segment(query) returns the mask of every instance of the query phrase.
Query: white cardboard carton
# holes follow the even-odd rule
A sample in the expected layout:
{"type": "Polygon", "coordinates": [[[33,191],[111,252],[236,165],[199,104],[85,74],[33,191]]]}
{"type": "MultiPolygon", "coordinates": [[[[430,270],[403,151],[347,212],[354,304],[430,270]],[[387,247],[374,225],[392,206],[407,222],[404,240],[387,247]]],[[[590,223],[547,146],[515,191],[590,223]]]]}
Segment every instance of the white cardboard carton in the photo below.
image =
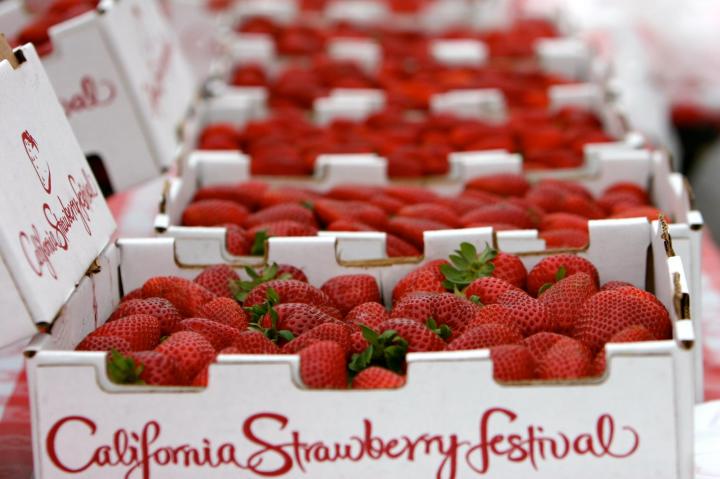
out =
{"type": "Polygon", "coordinates": [[[57,25],[49,29],[54,51],[43,58],[43,63],[85,154],[100,156],[114,190],[119,191],[158,175],[173,162],[178,150],[177,128],[187,113],[194,98],[196,85],[191,71],[185,61],[179,43],[161,15],[155,0],[103,0],[97,12],[90,12],[57,25]]]}
{"type": "Polygon", "coordinates": [[[0,276],[2,295],[3,319],[0,323],[0,344],[6,344],[31,334],[33,323],[50,324],[94,260],[107,244],[115,226],[95,180],[70,128],[34,48],[28,46],[16,51],[21,63],[14,69],[9,61],[0,59],[0,149],[5,164],[0,191],[0,215],[3,219],[3,227],[0,231],[0,276]]]}
{"type": "MultiPolygon", "coordinates": [[[[188,388],[126,387],[111,384],[106,377],[104,354],[68,351],[97,324],[86,313],[95,301],[108,314],[117,302],[119,291],[129,291],[157,273],[193,277],[200,269],[181,264],[171,239],[123,240],[103,251],[101,272],[83,279],[50,335],[38,335],[27,352],[33,416],[36,475],[40,478],[68,477],[73,468],[87,478],[119,475],[162,478],[236,477],[238,473],[287,477],[398,477],[410,473],[418,477],[465,478],[487,473],[488,477],[571,477],[584,473],[622,478],[650,477],[687,479],[692,478],[693,332],[686,305],[688,295],[680,259],[666,256],[664,241],[644,222],[630,220],[601,233],[603,224],[592,231],[594,247],[584,253],[600,267],[601,281],[622,278],[644,287],[646,269],[651,267],[644,253],[649,246],[656,293],[669,309],[674,322],[674,340],[608,346],[608,372],[604,378],[552,383],[496,384],[487,350],[408,355],[408,385],[396,391],[335,391],[305,390],[299,377],[297,356],[262,357],[249,355],[221,356],[211,370],[207,389],[188,388]],[[604,263],[611,246],[594,240],[623,236],[626,248],[614,251],[623,259],[604,263]],[[347,453],[337,457],[336,447],[347,453]]],[[[338,263],[333,238],[270,239],[268,260],[299,263],[314,285],[342,273],[363,272],[375,276],[387,295],[398,278],[417,265],[376,266],[338,263]]],[[[436,256],[445,255],[464,239],[480,245],[493,240],[489,228],[471,232],[435,232],[433,240],[436,256]]],[[[529,268],[542,256],[530,253],[522,257],[529,268]]]]}

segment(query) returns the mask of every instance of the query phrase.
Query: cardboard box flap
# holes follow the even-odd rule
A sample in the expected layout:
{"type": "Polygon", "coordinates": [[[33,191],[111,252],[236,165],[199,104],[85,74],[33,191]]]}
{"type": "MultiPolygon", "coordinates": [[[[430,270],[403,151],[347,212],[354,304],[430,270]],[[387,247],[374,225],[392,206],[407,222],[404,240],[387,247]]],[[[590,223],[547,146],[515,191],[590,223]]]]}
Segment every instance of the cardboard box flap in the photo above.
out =
{"type": "MultiPolygon", "coordinates": [[[[13,284],[3,287],[16,289],[34,323],[51,323],[76,285],[102,250],[109,242],[115,227],[114,221],[34,48],[29,45],[15,51],[20,63],[15,70],[8,60],[0,61],[0,151],[5,167],[0,179],[0,217],[4,218],[0,232],[0,252],[13,284]]],[[[3,324],[2,330],[27,327],[25,317],[7,314],[2,322],[24,322],[17,325],[3,324]]],[[[0,344],[8,337],[2,335],[0,344]]]]}
{"type": "Polygon", "coordinates": [[[107,11],[101,18],[109,47],[119,62],[124,66],[125,80],[135,99],[136,107],[140,110],[144,128],[151,137],[156,156],[166,165],[170,165],[179,146],[177,131],[195,98],[197,87],[194,75],[182,52],[179,42],[162,15],[156,2],[141,0],[125,0],[121,2],[106,2],[103,6],[107,11]]]}

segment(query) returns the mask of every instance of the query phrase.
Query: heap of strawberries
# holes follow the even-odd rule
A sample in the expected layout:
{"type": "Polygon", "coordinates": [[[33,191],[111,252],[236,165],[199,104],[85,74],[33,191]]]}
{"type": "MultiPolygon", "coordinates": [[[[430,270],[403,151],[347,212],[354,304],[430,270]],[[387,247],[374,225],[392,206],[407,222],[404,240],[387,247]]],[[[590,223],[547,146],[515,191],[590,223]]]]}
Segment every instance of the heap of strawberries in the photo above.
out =
{"type": "Polygon", "coordinates": [[[100,0],[53,0],[46,9],[22,29],[14,40],[13,44],[20,45],[27,43],[33,43],[41,56],[48,54],[52,51],[52,45],[49,36],[49,29],[53,26],[92,10],[96,8],[100,0]]]}
{"type": "Polygon", "coordinates": [[[595,114],[569,107],[553,112],[545,110],[516,111],[507,124],[495,125],[476,120],[458,118],[450,115],[431,115],[420,121],[408,120],[400,110],[389,109],[373,114],[364,121],[336,120],[326,127],[316,126],[301,113],[293,110],[284,110],[265,120],[250,122],[241,130],[228,123],[211,124],[205,127],[198,141],[198,148],[208,150],[241,150],[251,157],[251,172],[258,175],[308,175],[312,173],[318,154],[375,153],[387,159],[389,177],[416,177],[446,174],[449,170],[448,155],[452,152],[500,149],[523,154],[523,167],[528,170],[566,168],[574,168],[584,165],[583,147],[587,144],[614,141],[604,131],[595,114]]]}
{"type": "Polygon", "coordinates": [[[545,179],[531,186],[521,174],[497,174],[470,179],[462,193],[455,196],[442,196],[422,187],[341,185],[322,193],[299,188],[273,188],[261,181],[210,186],[199,189],[181,217],[184,226],[223,226],[227,228],[226,243],[229,252],[236,255],[262,255],[264,251],[266,238],[276,236],[315,236],[319,229],[330,231],[382,231],[387,233],[387,254],[391,257],[420,255],[423,251],[423,231],[472,227],[491,226],[498,230],[537,229],[549,248],[570,247],[579,248],[588,245],[588,219],[646,217],[653,221],[662,213],[651,205],[646,189],[631,183],[617,183],[607,188],[597,199],[578,183],[545,179]]]}
{"type": "Polygon", "coordinates": [[[481,41],[488,47],[491,59],[499,65],[508,64],[510,59],[526,61],[535,55],[534,47],[537,41],[544,38],[553,38],[557,36],[557,32],[553,25],[543,19],[519,19],[508,29],[475,31],[471,29],[455,28],[438,34],[416,30],[398,29],[396,25],[362,25],[340,22],[327,25],[320,25],[316,22],[300,21],[289,23],[281,23],[262,16],[257,16],[245,20],[236,26],[236,31],[243,33],[264,34],[272,37],[278,53],[284,57],[301,56],[309,56],[327,49],[328,41],[335,38],[353,38],[370,39],[378,42],[383,51],[383,56],[390,61],[411,60],[406,68],[420,69],[418,62],[425,62],[430,58],[429,45],[432,40],[460,38],[481,41]]]}
{"type": "Polygon", "coordinates": [[[243,281],[229,265],[209,266],[192,281],[177,277],[154,277],[124,298],[107,323],[85,337],[76,350],[109,351],[108,372],[114,382],[206,386],[208,368],[218,354],[300,354],[300,377],[309,388],[399,388],[405,381],[407,352],[452,351],[490,348],[496,380],[505,381],[574,379],[603,374],[605,367],[605,343],[670,339],[673,327],[665,307],[650,293],[618,280],[600,286],[596,267],[579,256],[564,254],[546,257],[528,273],[519,258],[487,247],[482,252],[465,242],[449,259],[432,261],[411,272],[394,287],[391,304],[384,305],[376,278],[366,274],[336,276],[318,288],[309,284],[303,272],[293,267],[273,265],[259,272],[247,267],[248,280],[243,281]]]}

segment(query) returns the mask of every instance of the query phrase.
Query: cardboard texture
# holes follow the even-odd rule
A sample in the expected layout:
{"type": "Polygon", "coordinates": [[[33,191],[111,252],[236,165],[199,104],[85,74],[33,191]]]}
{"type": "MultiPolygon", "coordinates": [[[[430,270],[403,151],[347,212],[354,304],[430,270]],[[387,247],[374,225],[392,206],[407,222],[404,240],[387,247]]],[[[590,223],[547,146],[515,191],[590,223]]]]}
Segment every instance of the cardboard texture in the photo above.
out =
{"type": "Polygon", "coordinates": [[[108,243],[115,227],[112,217],[36,53],[32,45],[16,50],[20,65],[14,70],[7,60],[0,61],[0,89],[4,92],[0,99],[0,146],[6,166],[0,178],[0,215],[3,219],[3,227],[0,231],[0,252],[3,260],[0,269],[4,301],[9,307],[0,324],[0,344],[7,344],[28,334],[31,323],[51,323],[89,266],[108,243]]]}
{"type": "MultiPolygon", "coordinates": [[[[497,384],[492,378],[492,364],[487,350],[408,355],[408,385],[396,391],[337,391],[305,390],[299,377],[297,356],[222,356],[211,368],[207,389],[117,386],[107,380],[103,353],[73,353],[71,336],[39,335],[27,352],[37,478],[141,475],[158,478],[261,476],[271,473],[279,477],[350,477],[414,475],[418,477],[572,477],[582,474],[631,478],[647,476],[688,479],[692,477],[692,417],[693,395],[692,350],[697,347],[686,308],[674,307],[687,300],[688,292],[680,258],[668,257],[659,230],[639,221],[628,221],[600,234],[604,226],[591,230],[593,244],[622,235],[626,247],[612,251],[626,261],[605,262],[610,245],[602,245],[586,254],[600,267],[601,281],[623,278],[643,287],[648,270],[660,300],[668,307],[675,326],[675,340],[611,345],[607,350],[609,370],[604,378],[553,383],[497,384]],[[652,250],[649,262],[635,251],[652,250]],[[336,447],[348,452],[338,457],[336,447]]],[[[108,267],[82,280],[66,311],[81,312],[97,301],[104,309],[117,303],[110,293],[120,282],[124,291],[132,290],[153,275],[195,276],[200,268],[179,264],[172,239],[121,240],[107,249],[100,258],[108,267]],[[96,290],[104,291],[102,299],[92,297],[96,290]]],[[[386,296],[402,273],[418,265],[343,264],[338,262],[333,238],[270,239],[268,261],[286,261],[288,253],[314,284],[320,285],[327,277],[361,271],[376,277],[386,296]]],[[[493,239],[489,228],[472,231],[435,232],[436,255],[447,255],[463,239],[480,246],[493,239]]],[[[62,314],[55,327],[83,333],[75,316],[62,314]]],[[[521,256],[528,269],[544,255],[531,253],[521,256]]],[[[87,322],[84,333],[94,327],[87,322]]]]}
{"type": "MultiPolygon", "coordinates": [[[[103,0],[97,12],[90,12],[52,27],[49,32],[54,51],[43,58],[43,63],[85,154],[98,156],[102,160],[114,191],[120,191],[158,175],[174,161],[178,147],[177,128],[187,113],[194,98],[196,85],[191,71],[182,54],[180,45],[161,14],[156,1],[126,0],[119,2],[103,0]]],[[[4,13],[0,8],[0,25],[4,13]]]]}

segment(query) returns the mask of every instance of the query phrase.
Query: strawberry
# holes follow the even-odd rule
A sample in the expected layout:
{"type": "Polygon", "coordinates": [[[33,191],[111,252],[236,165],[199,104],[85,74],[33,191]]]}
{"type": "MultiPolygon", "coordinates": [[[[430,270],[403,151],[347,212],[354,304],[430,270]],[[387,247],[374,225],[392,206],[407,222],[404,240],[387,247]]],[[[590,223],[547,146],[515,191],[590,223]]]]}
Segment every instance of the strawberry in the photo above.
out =
{"type": "Polygon", "coordinates": [[[211,199],[232,201],[241,205],[250,210],[256,209],[263,194],[269,187],[266,182],[258,181],[248,181],[243,183],[215,185],[203,187],[198,189],[193,197],[192,202],[203,200],[211,199]]]}
{"type": "Polygon", "coordinates": [[[551,178],[545,178],[536,185],[536,188],[555,189],[564,193],[576,195],[584,197],[589,200],[593,199],[592,194],[583,186],[577,182],[562,180],[551,178]]]}
{"type": "Polygon", "coordinates": [[[229,123],[214,123],[216,124],[207,125],[203,130],[198,141],[200,149],[226,149],[233,150],[238,148],[238,133],[236,127],[229,123]]]}
{"type": "Polygon", "coordinates": [[[538,377],[546,380],[551,379],[555,380],[570,379],[576,379],[592,375],[592,356],[590,350],[582,343],[571,338],[562,338],[549,348],[537,366],[538,377]]]}
{"type": "MultiPolygon", "coordinates": [[[[307,283],[308,279],[304,272],[298,268],[294,266],[285,264],[278,264],[277,267],[277,271],[275,279],[292,279],[303,282],[307,283]]],[[[266,272],[268,268],[263,269],[262,275],[265,276],[266,272]]],[[[273,268],[276,264],[274,262],[269,268],[273,268]]]]}
{"type": "Polygon", "coordinates": [[[447,349],[452,351],[465,350],[481,349],[508,344],[519,344],[522,340],[522,336],[518,333],[516,329],[504,324],[491,323],[489,324],[482,324],[467,330],[448,345],[447,349]]]}
{"type": "Polygon", "coordinates": [[[636,184],[628,182],[619,182],[610,186],[603,192],[603,196],[611,194],[622,193],[634,196],[640,204],[650,204],[650,199],[648,193],[644,188],[636,184]]]}
{"type": "Polygon", "coordinates": [[[231,327],[239,331],[243,331],[247,329],[249,322],[249,318],[247,314],[239,304],[235,300],[224,297],[219,297],[205,304],[200,308],[199,317],[208,319],[231,327]]]}
{"type": "Polygon", "coordinates": [[[407,294],[414,292],[445,292],[445,287],[443,284],[445,278],[441,270],[442,266],[447,264],[447,260],[434,260],[411,272],[398,282],[393,290],[392,298],[394,303],[398,301],[407,294]]]}
{"type": "Polygon", "coordinates": [[[348,354],[352,351],[351,330],[347,325],[336,323],[323,323],[302,334],[286,344],[281,348],[282,354],[295,354],[306,347],[319,341],[329,340],[338,343],[348,354]]]}
{"type": "Polygon", "coordinates": [[[406,203],[398,199],[388,195],[381,194],[371,198],[368,202],[373,205],[378,207],[385,211],[389,215],[393,215],[397,213],[406,203]]]}
{"type": "Polygon", "coordinates": [[[556,230],[541,231],[539,235],[541,239],[545,240],[546,248],[583,248],[587,246],[589,242],[589,237],[588,233],[577,229],[554,229],[556,230]]]}
{"type": "Polygon", "coordinates": [[[601,219],[605,217],[605,211],[591,199],[579,194],[568,194],[564,196],[560,206],[560,210],[569,213],[584,217],[590,219],[601,219]]]}
{"type": "Polygon", "coordinates": [[[154,350],[167,356],[176,363],[178,375],[182,384],[189,384],[198,373],[208,364],[213,361],[216,353],[211,343],[200,334],[190,331],[180,331],[172,334],[154,350]]]}
{"type": "Polygon", "coordinates": [[[460,220],[458,216],[450,207],[432,203],[422,203],[418,204],[405,206],[397,212],[397,216],[404,217],[422,219],[430,218],[434,221],[444,224],[448,228],[456,228],[460,227],[460,220]]]}
{"type": "Polygon", "coordinates": [[[142,292],[142,288],[141,287],[133,290],[123,296],[121,300],[121,303],[135,299],[143,299],[144,297],[142,292]]]}
{"type": "Polygon", "coordinates": [[[268,237],[306,236],[316,236],[318,231],[317,228],[311,225],[299,223],[295,221],[285,220],[258,224],[245,232],[246,238],[252,245],[250,253],[253,255],[265,255],[265,242],[268,237]]]}
{"type": "Polygon", "coordinates": [[[535,366],[532,356],[525,345],[511,344],[495,346],[490,349],[490,354],[493,364],[493,377],[496,381],[500,381],[504,382],[530,380],[534,378],[535,366]]]}
{"type": "Polygon", "coordinates": [[[672,337],[672,325],[667,310],[650,300],[634,295],[629,295],[617,290],[609,290],[597,293],[584,304],[576,323],[573,333],[574,338],[584,343],[593,351],[597,351],[615,334],[630,326],[639,325],[643,326],[658,340],[668,339],[672,337]]]}
{"type": "MultiPolygon", "coordinates": [[[[405,357],[409,347],[408,342],[394,329],[384,330],[381,334],[365,326],[361,326],[359,331],[354,332],[351,337],[353,355],[348,365],[351,374],[357,374],[372,366],[379,366],[397,373],[403,373],[405,366],[405,357]]],[[[417,334],[412,330],[407,330],[412,334],[417,334]]]]}
{"type": "Polygon", "coordinates": [[[525,199],[535,206],[540,208],[547,213],[561,212],[562,210],[564,198],[567,194],[565,191],[559,188],[551,186],[535,186],[525,195],[525,199]]]}
{"type": "Polygon", "coordinates": [[[329,316],[340,321],[344,319],[342,314],[340,310],[331,305],[327,304],[317,305],[315,307],[329,316]]]}
{"type": "Polygon", "coordinates": [[[233,255],[240,256],[249,255],[251,250],[251,244],[246,237],[245,230],[234,224],[227,223],[220,225],[226,228],[225,241],[225,245],[228,252],[233,255]]]}
{"type": "Polygon", "coordinates": [[[477,253],[475,246],[469,243],[462,243],[456,253],[450,256],[451,264],[441,266],[441,271],[445,277],[444,286],[448,289],[455,289],[462,290],[467,287],[478,278],[493,276],[504,280],[520,288],[525,286],[526,271],[522,261],[516,256],[500,252],[487,245],[481,254],[477,253]]]}
{"type": "Polygon", "coordinates": [[[554,329],[554,324],[553,319],[545,305],[538,300],[530,296],[523,291],[511,290],[504,293],[498,297],[498,304],[506,307],[505,312],[512,322],[517,326],[524,336],[528,336],[541,331],[546,331],[554,329]]]}
{"type": "Polygon", "coordinates": [[[265,268],[260,272],[256,272],[253,268],[245,267],[245,273],[251,279],[248,281],[240,280],[236,281],[230,285],[230,289],[234,298],[240,302],[244,302],[250,292],[259,285],[274,280],[284,280],[293,279],[307,283],[307,278],[299,269],[289,265],[279,265],[274,263],[265,268]]]}
{"type": "MultiPolygon", "coordinates": [[[[656,338],[643,326],[635,325],[624,329],[611,337],[608,343],[620,343],[635,342],[654,341],[656,338]]],[[[606,369],[606,352],[603,347],[596,355],[593,361],[593,370],[595,375],[602,375],[606,369]]]]}
{"type": "Polygon", "coordinates": [[[380,301],[380,294],[379,287],[376,280],[373,276],[361,274],[354,275],[345,275],[337,276],[327,281],[322,285],[321,289],[339,309],[343,316],[356,306],[364,303],[380,301]]]}
{"type": "Polygon", "coordinates": [[[108,320],[109,323],[123,317],[139,314],[144,314],[156,317],[160,321],[161,334],[166,335],[173,331],[175,326],[182,318],[179,312],[171,302],[163,298],[152,297],[144,299],[133,299],[121,302],[108,320]]]}
{"type": "Polygon", "coordinates": [[[190,383],[190,386],[197,387],[207,387],[209,382],[209,368],[211,363],[206,364],[195,376],[190,383]]]}
{"type": "Polygon", "coordinates": [[[372,366],[362,371],[355,376],[352,381],[352,389],[396,389],[402,387],[406,381],[405,377],[382,367],[372,366]]]}
{"type": "Polygon", "coordinates": [[[279,297],[279,303],[304,303],[314,305],[332,304],[332,300],[321,290],[307,283],[295,280],[282,280],[277,279],[259,284],[249,292],[244,302],[244,306],[248,307],[260,304],[266,301],[268,289],[271,288],[275,290],[279,297]]]}
{"type": "Polygon", "coordinates": [[[299,204],[289,203],[284,203],[265,208],[248,216],[244,221],[243,226],[248,229],[263,224],[287,220],[316,227],[317,225],[312,211],[308,208],[304,207],[299,204]]]}
{"type": "Polygon", "coordinates": [[[489,304],[482,307],[477,308],[474,315],[467,325],[466,329],[468,330],[480,325],[491,324],[503,324],[515,330],[519,333],[521,332],[519,326],[515,321],[513,316],[506,306],[498,304],[489,304]]]}
{"type": "Polygon", "coordinates": [[[216,351],[218,351],[228,346],[238,338],[240,333],[237,329],[222,323],[203,318],[187,318],[178,323],[176,331],[193,331],[198,333],[205,337],[212,345],[216,351]]]}
{"type": "MultiPolygon", "coordinates": [[[[636,296],[649,300],[653,302],[664,309],[665,307],[663,303],[653,294],[649,292],[636,287],[630,284],[616,284],[611,287],[604,290],[610,289],[624,293],[624,294],[636,296]]],[[[610,283],[606,283],[606,285],[610,283]]]]}
{"type": "Polygon", "coordinates": [[[368,348],[369,344],[364,336],[362,326],[359,330],[355,331],[351,334],[351,352],[354,354],[360,354],[368,348]]]}
{"type": "Polygon", "coordinates": [[[495,266],[491,276],[502,279],[515,286],[524,289],[526,285],[527,275],[527,271],[524,265],[518,256],[501,252],[497,252],[497,256],[490,262],[495,266]]]}
{"type": "Polygon", "coordinates": [[[118,384],[141,384],[165,386],[180,385],[181,381],[175,364],[173,360],[161,353],[154,351],[148,351],[132,352],[125,355],[114,349],[109,355],[107,369],[110,380],[118,384]]]}
{"type": "Polygon", "coordinates": [[[603,291],[617,289],[628,286],[634,288],[634,287],[631,283],[623,281],[619,281],[615,280],[616,281],[609,281],[603,284],[601,288],[600,287],[600,291],[603,291]]]}
{"type": "Polygon", "coordinates": [[[571,333],[574,328],[576,319],[584,303],[591,297],[598,292],[597,285],[590,276],[582,272],[578,272],[562,279],[540,294],[539,298],[539,302],[544,305],[555,326],[556,331],[566,334],[571,333]]]}
{"type": "MultiPolygon", "coordinates": [[[[301,303],[282,303],[273,307],[277,315],[277,322],[275,329],[279,332],[287,331],[291,333],[293,337],[297,337],[321,324],[328,323],[335,323],[344,324],[312,305],[301,303]]],[[[269,312],[260,319],[259,326],[266,329],[273,329],[272,318],[272,313],[269,312]]],[[[290,335],[284,334],[279,338],[287,341],[292,339],[290,335]]],[[[271,334],[275,334],[270,331],[271,339],[275,339],[271,334]]]]}
{"type": "MultiPolygon", "coordinates": [[[[245,331],[240,333],[239,337],[235,341],[232,347],[232,354],[280,354],[281,350],[275,343],[260,332],[256,331],[245,331]]],[[[222,352],[229,354],[228,348],[225,348],[222,352]]]]}
{"type": "Polygon", "coordinates": [[[341,220],[354,220],[368,225],[377,229],[383,230],[387,221],[387,216],[384,210],[373,205],[359,202],[341,201],[326,199],[322,199],[315,202],[313,206],[315,213],[325,225],[341,220]]]}
{"type": "Polygon", "coordinates": [[[132,350],[130,343],[124,338],[117,336],[97,336],[91,335],[84,338],[75,348],[76,351],[107,351],[116,350],[124,353],[132,350]]]}
{"type": "Polygon", "coordinates": [[[360,325],[364,325],[372,329],[377,329],[381,323],[388,319],[389,319],[389,313],[383,305],[377,302],[367,302],[356,306],[348,312],[344,319],[346,323],[353,325],[358,328],[360,325]]]}
{"type": "Polygon", "coordinates": [[[477,306],[463,297],[448,293],[427,293],[419,292],[406,295],[395,304],[390,314],[390,318],[402,318],[413,319],[423,324],[431,321],[436,325],[432,329],[445,326],[449,328],[447,336],[442,339],[458,337],[465,329],[467,324],[475,314],[477,306]]]}
{"type": "Polygon", "coordinates": [[[211,199],[207,200],[201,200],[190,204],[183,213],[182,218],[182,224],[185,226],[214,226],[226,223],[235,224],[241,226],[249,214],[248,209],[232,201],[211,199]]]}
{"type": "Polygon", "coordinates": [[[558,341],[569,337],[561,334],[547,332],[540,332],[527,337],[523,341],[524,345],[527,347],[535,363],[538,364],[542,359],[550,348],[558,341]]]}
{"type": "Polygon", "coordinates": [[[434,220],[416,218],[400,217],[394,217],[387,223],[387,231],[392,234],[397,236],[413,245],[420,251],[424,251],[424,232],[427,231],[448,229],[447,225],[434,220]]]}
{"type": "Polygon", "coordinates": [[[128,316],[106,323],[91,333],[89,336],[112,336],[124,339],[128,342],[131,351],[140,351],[153,349],[160,341],[161,333],[160,321],[154,316],[146,314],[137,314],[128,316]]]}
{"type": "Polygon", "coordinates": [[[188,317],[197,316],[202,306],[216,297],[216,295],[202,286],[183,278],[172,276],[160,276],[152,278],[145,282],[142,288],[144,298],[157,297],[165,298],[172,303],[183,317],[188,317]]]}
{"type": "Polygon", "coordinates": [[[194,282],[204,287],[219,297],[233,298],[230,285],[234,282],[240,279],[239,275],[235,272],[233,268],[224,264],[206,267],[194,280],[194,282]]]}
{"type": "Polygon", "coordinates": [[[411,203],[415,204],[420,203],[431,203],[438,198],[438,195],[432,191],[426,188],[417,186],[405,186],[396,185],[392,186],[388,186],[384,188],[384,193],[390,196],[406,203],[411,203]]]}
{"type": "Polygon", "coordinates": [[[488,223],[500,223],[511,224],[517,227],[517,229],[532,229],[535,225],[534,221],[528,210],[509,202],[503,202],[501,203],[491,204],[471,211],[461,217],[460,221],[466,227],[471,224],[488,223]]]}
{"type": "Polygon", "coordinates": [[[300,351],[300,376],[306,387],[313,389],[342,389],[347,388],[348,383],[348,379],[345,361],[345,352],[339,344],[333,341],[320,341],[311,345],[300,351]]]}
{"type": "Polygon", "coordinates": [[[564,277],[580,272],[584,272],[589,275],[595,284],[599,286],[599,276],[597,270],[592,263],[581,257],[570,254],[559,254],[544,258],[529,273],[527,279],[527,290],[530,295],[537,296],[541,288],[550,286],[564,277]]]}
{"type": "Polygon", "coordinates": [[[369,201],[379,193],[381,189],[373,186],[349,184],[335,186],[326,192],[323,197],[337,200],[354,201],[369,201]]]}
{"type": "Polygon", "coordinates": [[[497,302],[497,298],[503,293],[510,290],[520,289],[501,278],[491,277],[482,277],[473,281],[463,292],[468,299],[476,297],[479,302],[484,305],[492,304],[497,302]]]}
{"type": "Polygon", "coordinates": [[[500,196],[513,196],[522,197],[530,189],[530,185],[522,175],[507,173],[499,173],[497,174],[489,175],[473,178],[468,181],[465,186],[467,189],[478,190],[494,194],[500,196]]]}
{"type": "Polygon", "coordinates": [[[344,232],[353,231],[375,231],[375,229],[363,223],[353,220],[342,219],[331,222],[325,229],[328,231],[340,231],[344,232]]]}
{"type": "Polygon", "coordinates": [[[597,200],[597,204],[608,214],[612,214],[614,212],[619,212],[626,209],[642,206],[644,203],[638,200],[636,196],[630,193],[622,192],[615,193],[608,193],[603,195],[597,200]]]}
{"type": "Polygon", "coordinates": [[[669,216],[658,209],[650,206],[638,206],[636,207],[631,207],[617,212],[613,211],[613,214],[608,218],[616,219],[643,217],[648,218],[648,221],[653,221],[658,220],[661,215],[665,217],[666,221],[669,222],[669,216]]]}
{"type": "Polygon", "coordinates": [[[388,257],[413,257],[421,255],[421,251],[411,244],[395,235],[387,234],[386,237],[386,253],[388,257]]]}
{"type": "Polygon", "coordinates": [[[382,323],[379,328],[380,332],[394,331],[407,342],[408,348],[407,352],[417,352],[436,351],[445,350],[446,344],[439,335],[424,324],[412,319],[396,318],[390,319],[382,323]]]}
{"type": "Polygon", "coordinates": [[[573,229],[588,232],[588,219],[582,216],[570,213],[562,212],[557,212],[544,215],[540,221],[538,228],[542,231],[573,229]]]}
{"type": "Polygon", "coordinates": [[[260,201],[260,208],[266,208],[275,205],[285,203],[291,203],[306,204],[318,198],[318,194],[314,192],[300,188],[284,187],[285,188],[274,190],[269,190],[264,193],[260,201]]]}

